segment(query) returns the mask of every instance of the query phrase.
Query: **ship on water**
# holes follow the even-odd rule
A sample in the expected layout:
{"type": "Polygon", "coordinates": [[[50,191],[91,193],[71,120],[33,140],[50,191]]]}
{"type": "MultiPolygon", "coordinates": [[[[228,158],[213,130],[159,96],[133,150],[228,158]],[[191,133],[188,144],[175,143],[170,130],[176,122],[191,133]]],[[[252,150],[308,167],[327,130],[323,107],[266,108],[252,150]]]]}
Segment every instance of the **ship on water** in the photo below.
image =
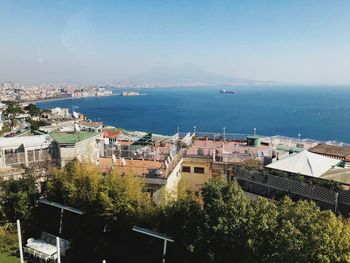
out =
{"type": "Polygon", "coordinates": [[[228,94],[235,94],[235,92],[233,91],[231,91],[223,89],[219,91],[221,92],[219,93],[228,94]]]}

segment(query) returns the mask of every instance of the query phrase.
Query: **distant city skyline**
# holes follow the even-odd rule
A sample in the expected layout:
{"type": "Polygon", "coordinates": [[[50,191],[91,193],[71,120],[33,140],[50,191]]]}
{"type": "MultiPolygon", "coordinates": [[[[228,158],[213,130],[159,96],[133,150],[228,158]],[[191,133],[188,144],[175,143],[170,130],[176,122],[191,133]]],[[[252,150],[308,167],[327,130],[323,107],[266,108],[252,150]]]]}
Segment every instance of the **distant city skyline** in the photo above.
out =
{"type": "Polygon", "coordinates": [[[0,31],[1,35],[0,54],[0,81],[45,82],[133,80],[132,77],[159,67],[176,67],[189,63],[206,71],[237,78],[266,81],[274,81],[307,84],[326,84],[345,85],[350,83],[350,1],[266,1],[262,0],[244,1],[42,1],[14,1],[2,0],[0,4],[0,31]]]}

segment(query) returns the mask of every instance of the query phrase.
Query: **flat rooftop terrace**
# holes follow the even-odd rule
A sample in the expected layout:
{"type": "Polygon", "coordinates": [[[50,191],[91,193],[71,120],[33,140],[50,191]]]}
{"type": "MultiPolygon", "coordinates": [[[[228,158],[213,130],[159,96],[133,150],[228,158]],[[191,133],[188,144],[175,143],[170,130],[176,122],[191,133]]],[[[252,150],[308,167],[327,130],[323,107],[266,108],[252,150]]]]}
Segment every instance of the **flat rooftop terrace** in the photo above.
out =
{"type": "Polygon", "coordinates": [[[138,176],[154,177],[161,178],[166,178],[172,172],[175,167],[182,159],[184,152],[182,149],[172,157],[168,156],[162,160],[136,159],[117,158],[113,161],[113,157],[104,157],[99,158],[99,167],[102,172],[108,172],[112,170],[116,170],[120,174],[130,174],[138,176]]]}
{"type": "Polygon", "coordinates": [[[124,161],[121,160],[123,159],[117,159],[113,164],[112,158],[100,158],[99,161],[99,166],[101,171],[104,172],[108,172],[112,170],[112,169],[118,172],[118,174],[130,174],[138,176],[145,176],[149,175],[152,170],[156,170],[163,171],[163,173],[158,175],[164,177],[165,175],[163,167],[163,163],[159,161],[147,160],[136,160],[124,159],[124,161]]]}
{"type": "Polygon", "coordinates": [[[250,154],[256,156],[263,152],[265,156],[266,155],[271,155],[271,147],[263,145],[255,147],[253,146],[248,146],[247,143],[234,141],[226,141],[220,140],[222,141],[210,140],[200,139],[194,141],[192,145],[186,150],[186,155],[192,156],[190,155],[197,156],[195,155],[210,156],[215,153],[215,155],[238,154],[250,154]]]}

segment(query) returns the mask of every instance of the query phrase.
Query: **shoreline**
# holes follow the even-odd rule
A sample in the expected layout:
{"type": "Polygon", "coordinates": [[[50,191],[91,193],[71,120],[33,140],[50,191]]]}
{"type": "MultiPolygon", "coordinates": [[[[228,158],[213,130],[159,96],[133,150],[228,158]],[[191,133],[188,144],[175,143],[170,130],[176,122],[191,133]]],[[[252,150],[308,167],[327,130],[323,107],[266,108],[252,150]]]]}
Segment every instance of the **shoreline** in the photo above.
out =
{"type": "Polygon", "coordinates": [[[60,101],[65,100],[76,100],[80,99],[95,98],[113,97],[119,96],[124,97],[133,97],[142,96],[146,96],[147,94],[130,95],[126,95],[124,96],[121,94],[111,94],[113,95],[97,96],[93,96],[77,97],[56,98],[32,101],[20,102],[23,103],[32,103],[34,104],[44,102],[60,101]]]}
{"type": "Polygon", "coordinates": [[[20,102],[23,103],[35,103],[33,104],[44,102],[60,101],[63,100],[74,100],[90,98],[102,98],[106,97],[121,96],[118,94],[111,94],[113,95],[97,96],[93,96],[77,97],[78,98],[74,97],[58,98],[46,99],[42,100],[38,100],[26,102],[20,102]]]}

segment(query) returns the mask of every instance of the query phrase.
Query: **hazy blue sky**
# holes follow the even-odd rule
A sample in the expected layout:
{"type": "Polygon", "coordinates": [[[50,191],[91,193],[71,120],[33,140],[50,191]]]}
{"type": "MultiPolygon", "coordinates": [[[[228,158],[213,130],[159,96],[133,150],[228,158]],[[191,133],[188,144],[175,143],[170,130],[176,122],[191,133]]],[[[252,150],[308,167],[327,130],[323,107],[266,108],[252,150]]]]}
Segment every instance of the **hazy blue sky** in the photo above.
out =
{"type": "Polygon", "coordinates": [[[186,63],[192,63],[205,70],[243,78],[308,83],[334,83],[339,84],[350,83],[350,1],[296,0],[288,1],[231,1],[177,0],[167,1],[30,1],[0,0],[0,80],[42,81],[91,80],[109,80],[127,77],[160,66],[176,66],[186,63]]]}

